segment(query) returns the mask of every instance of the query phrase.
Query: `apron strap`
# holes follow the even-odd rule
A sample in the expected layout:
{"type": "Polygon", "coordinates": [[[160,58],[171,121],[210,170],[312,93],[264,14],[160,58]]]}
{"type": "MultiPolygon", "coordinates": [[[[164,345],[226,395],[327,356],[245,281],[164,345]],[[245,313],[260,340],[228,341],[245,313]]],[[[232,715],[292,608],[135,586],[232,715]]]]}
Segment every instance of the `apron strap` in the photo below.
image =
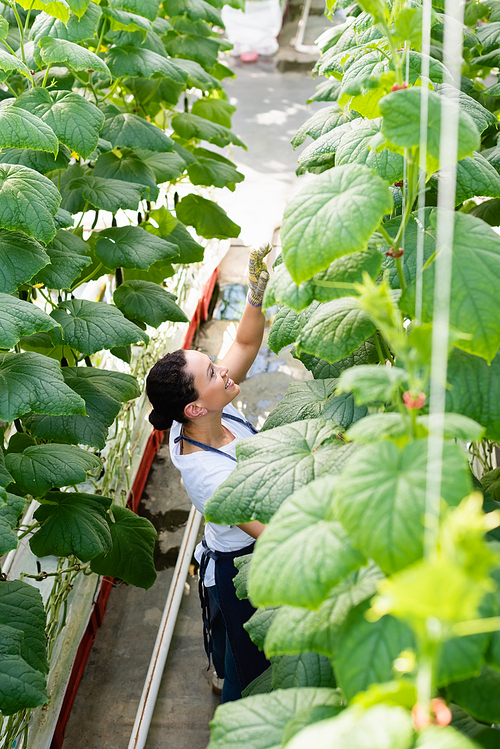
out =
{"type": "Polygon", "coordinates": [[[205,538],[202,539],[203,550],[202,557],[200,562],[198,590],[202,610],[203,632],[204,647],[208,660],[208,665],[207,670],[210,669],[213,646],[212,635],[210,623],[210,610],[209,597],[204,584],[204,580],[208,564],[210,559],[217,560],[219,555],[210,549],[207,544],[205,538]]]}

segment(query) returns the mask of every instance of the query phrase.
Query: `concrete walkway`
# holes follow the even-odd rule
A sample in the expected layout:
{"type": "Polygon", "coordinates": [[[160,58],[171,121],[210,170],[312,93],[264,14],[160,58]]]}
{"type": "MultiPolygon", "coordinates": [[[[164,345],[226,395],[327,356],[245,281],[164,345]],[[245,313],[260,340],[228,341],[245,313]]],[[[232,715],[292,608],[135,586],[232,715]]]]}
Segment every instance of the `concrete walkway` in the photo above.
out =
{"type": "MultiPolygon", "coordinates": [[[[158,580],[148,592],[125,585],[113,589],[104,623],[97,635],[68,724],[64,746],[70,749],[127,749],[129,739],[162,612],[190,506],[178,473],[171,464],[166,444],[157,453],[139,511],[152,521],[159,532],[156,560],[158,580]]],[[[295,177],[296,156],[288,142],[292,135],[317,106],[308,110],[304,102],[314,91],[316,82],[306,73],[278,73],[274,61],[263,61],[247,67],[234,61],[238,78],[227,83],[228,94],[238,107],[232,127],[248,146],[248,153],[238,149],[234,156],[246,179],[233,194],[225,189],[221,203],[241,226],[243,243],[257,245],[275,238],[286,202],[304,184],[295,177]]],[[[209,739],[209,722],[219,701],[212,692],[202,642],[201,617],[194,571],[191,567],[147,744],[147,749],[205,749],[209,739]]],[[[281,398],[292,379],[309,379],[309,373],[287,353],[276,358],[264,345],[235,405],[258,426],[281,398]]],[[[235,322],[227,319],[212,321],[203,327],[195,345],[211,355],[218,355],[230,342],[236,328],[235,322]]],[[[221,290],[243,282],[248,248],[234,246],[221,267],[221,290]]]]}

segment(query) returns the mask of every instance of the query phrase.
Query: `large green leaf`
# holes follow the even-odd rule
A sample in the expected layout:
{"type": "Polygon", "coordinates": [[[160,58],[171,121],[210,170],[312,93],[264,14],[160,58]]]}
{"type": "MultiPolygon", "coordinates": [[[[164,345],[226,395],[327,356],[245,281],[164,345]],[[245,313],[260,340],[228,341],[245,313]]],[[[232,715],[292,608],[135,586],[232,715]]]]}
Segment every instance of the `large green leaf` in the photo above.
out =
{"type": "Polygon", "coordinates": [[[177,58],[175,62],[177,66],[183,70],[188,74],[187,85],[189,88],[193,87],[205,92],[206,91],[221,90],[221,85],[218,79],[204,70],[202,66],[193,60],[177,58]]]}
{"type": "Polygon", "coordinates": [[[91,39],[95,36],[102,12],[101,8],[95,2],[89,2],[85,11],[80,17],[73,11],[66,24],[60,20],[45,14],[39,14],[35,19],[31,28],[30,37],[36,44],[44,35],[77,43],[91,39]]]}
{"type": "MultiPolygon", "coordinates": [[[[362,448],[347,464],[338,483],[334,505],[335,515],[350,533],[354,543],[386,572],[394,572],[418,560],[422,556],[426,489],[426,470],[428,441],[420,439],[410,443],[400,450],[394,443],[385,440],[362,448]],[[361,463],[363,471],[358,470],[361,463]]],[[[447,441],[443,449],[443,465],[441,485],[441,496],[449,505],[456,506],[471,489],[471,482],[467,459],[461,448],[447,441]]]]}
{"type": "Polygon", "coordinates": [[[168,182],[177,180],[185,171],[187,165],[182,156],[175,152],[161,153],[145,150],[136,150],[135,154],[143,163],[153,171],[155,179],[158,183],[168,182]]]}
{"type": "Polygon", "coordinates": [[[340,693],[333,689],[309,687],[284,689],[269,694],[257,695],[223,705],[217,709],[216,715],[211,724],[211,738],[208,749],[240,749],[243,745],[251,749],[281,749],[283,736],[286,726],[297,714],[313,707],[332,706],[339,706],[341,701],[340,693]]]}
{"type": "Polygon", "coordinates": [[[33,279],[33,284],[42,283],[53,289],[69,289],[72,283],[79,275],[81,270],[91,264],[91,258],[87,255],[90,247],[77,235],[65,230],[59,230],[56,235],[46,247],[46,252],[50,261],[33,279]]]}
{"type": "Polygon", "coordinates": [[[276,611],[265,637],[265,651],[268,656],[290,653],[314,652],[333,659],[338,651],[339,635],[347,615],[353,607],[375,594],[378,581],[384,576],[375,565],[371,564],[352,573],[342,582],[330,591],[328,598],[316,609],[283,606],[276,611]]]}
{"type": "Polygon", "coordinates": [[[51,152],[38,151],[21,148],[3,148],[0,154],[0,163],[13,165],[14,164],[25,166],[43,174],[54,170],[67,169],[69,164],[71,155],[69,149],[65,146],[59,143],[59,149],[56,157],[51,152]]]}
{"type": "Polygon", "coordinates": [[[6,349],[10,349],[18,342],[23,335],[30,335],[33,333],[41,331],[47,331],[57,326],[57,323],[53,320],[48,315],[35,305],[6,294],[0,293],[0,348],[6,349]]]}
{"type": "Polygon", "coordinates": [[[175,296],[156,284],[141,280],[130,280],[120,285],[113,294],[113,300],[116,305],[128,318],[144,322],[153,327],[158,327],[163,321],[170,320],[176,322],[189,322],[187,317],[175,302],[175,296]]]}
{"type": "Polygon", "coordinates": [[[122,77],[126,76],[150,78],[164,77],[182,86],[186,81],[187,75],[174,61],[151,50],[141,47],[121,46],[111,48],[106,59],[112,72],[115,77],[122,77]]]}
{"type": "MultiPolygon", "coordinates": [[[[49,700],[46,688],[46,683],[43,674],[29,666],[21,656],[11,648],[6,653],[2,653],[0,661],[0,709],[4,716],[9,716],[20,711],[42,705],[49,700]]],[[[6,631],[16,636],[22,642],[22,635],[11,628],[0,625],[0,635],[5,647],[6,643],[6,631]]],[[[17,650],[21,649],[19,644],[17,650]]]]}
{"type": "Polygon", "coordinates": [[[269,347],[274,353],[278,354],[281,349],[295,342],[300,332],[306,323],[318,307],[318,303],[314,302],[307,308],[299,313],[285,306],[280,307],[274,319],[269,333],[268,342],[269,347]]]}
{"type": "Polygon", "coordinates": [[[148,190],[144,185],[137,184],[120,180],[108,179],[86,175],[71,180],[68,186],[69,191],[81,190],[84,199],[93,207],[115,213],[121,209],[128,209],[133,210],[137,209],[139,202],[148,190]]]}
{"type": "Polygon", "coordinates": [[[196,139],[205,140],[222,148],[230,144],[238,145],[246,148],[243,142],[231,131],[223,126],[193,114],[181,113],[174,116],[170,122],[176,134],[186,140],[196,139]]]}
{"type": "Polygon", "coordinates": [[[101,460],[92,453],[74,446],[55,444],[44,444],[27,447],[23,452],[10,453],[6,455],[6,466],[19,487],[25,492],[35,497],[41,497],[51,488],[78,484],[86,480],[87,473],[101,467],[101,460]]]}
{"type": "Polygon", "coordinates": [[[469,213],[481,219],[490,225],[496,227],[500,225],[500,199],[491,199],[472,207],[469,213]]]}
{"type": "Polygon", "coordinates": [[[353,445],[344,445],[335,440],[328,442],[339,431],[332,423],[319,419],[310,419],[274,429],[246,440],[239,441],[236,448],[238,466],[219,487],[206,505],[206,517],[212,522],[227,524],[242,523],[257,519],[267,523],[284,499],[306,484],[325,474],[333,474],[339,472],[353,445]],[[269,462],[270,454],[274,459],[269,462]]]}
{"type": "Polygon", "coordinates": [[[54,217],[61,201],[61,195],[55,186],[49,179],[30,168],[17,165],[0,164],[0,227],[13,231],[19,230],[24,231],[27,235],[43,242],[49,242],[57,232],[54,223],[54,217]]]}
{"type": "Polygon", "coordinates": [[[6,50],[0,49],[0,70],[10,73],[13,71],[18,71],[27,78],[30,78],[30,71],[23,61],[16,56],[5,51],[6,50]]]}
{"type": "Polygon", "coordinates": [[[62,63],[75,70],[93,70],[106,74],[111,77],[110,71],[105,62],[94,53],[80,45],[66,40],[46,36],[40,38],[39,42],[41,58],[47,64],[62,63]]]}
{"type": "Polygon", "coordinates": [[[149,233],[138,226],[129,226],[125,227],[111,227],[100,232],[95,247],[95,254],[109,270],[119,267],[148,269],[153,263],[164,260],[172,261],[178,258],[177,246],[171,242],[149,233]]]}
{"type": "Polygon", "coordinates": [[[216,64],[221,43],[218,39],[203,37],[197,35],[185,34],[181,34],[166,42],[165,48],[169,54],[176,58],[184,58],[191,59],[198,63],[206,69],[210,69],[216,64]]]}
{"type": "MultiPolygon", "coordinates": [[[[458,205],[475,196],[479,196],[496,198],[500,197],[500,176],[496,169],[479,153],[474,152],[472,156],[467,157],[458,162],[457,166],[456,181],[455,205],[458,205]]],[[[440,174],[441,185],[445,186],[447,181],[447,174],[440,174]]],[[[432,181],[437,183],[437,179],[434,177],[432,181]]]]}
{"type": "MultiPolygon", "coordinates": [[[[399,148],[411,148],[420,144],[420,116],[422,87],[411,87],[387,95],[380,100],[379,105],[383,117],[382,132],[391,143],[399,148]]],[[[428,100],[427,153],[435,160],[436,166],[439,159],[439,152],[441,120],[442,115],[445,121],[454,115],[454,106],[448,99],[429,90],[428,100]]],[[[474,119],[460,108],[457,149],[459,160],[469,155],[480,147],[480,136],[474,119]]]]}
{"type": "Polygon", "coordinates": [[[236,184],[244,180],[244,175],[239,172],[232,163],[216,154],[205,149],[196,149],[194,153],[197,159],[195,163],[188,165],[187,170],[191,184],[195,185],[214,186],[220,188],[226,187],[234,192],[236,184]]]}
{"type": "Polygon", "coordinates": [[[346,532],[339,522],[326,520],[335,485],[335,479],[326,476],[304,486],[284,501],[257,544],[250,569],[249,592],[253,603],[260,606],[285,604],[313,608],[318,606],[327,596],[330,590],[351,572],[365,562],[363,555],[352,546],[346,532]],[[290,586],[291,574],[295,585],[290,586]]]}
{"type": "Polygon", "coordinates": [[[497,124],[496,116],[482,105],[475,99],[468,95],[464,92],[447,83],[441,83],[434,86],[435,92],[446,99],[458,101],[461,112],[468,114],[473,121],[481,134],[488,126],[497,124]]]}
{"type": "Polygon", "coordinates": [[[209,239],[213,238],[224,239],[238,237],[242,228],[236,224],[228,217],[226,212],[216,203],[212,201],[195,194],[190,194],[182,198],[176,207],[176,215],[183,223],[194,227],[198,235],[209,239]]]}
{"type": "Polygon", "coordinates": [[[113,522],[109,522],[112,544],[111,549],[94,558],[91,564],[92,571],[98,574],[113,577],[118,577],[130,584],[146,589],[150,588],[156,580],[156,572],[153,559],[153,553],[157,533],[153,525],[145,518],[139,517],[130,510],[113,504],[112,511],[113,522]]]}
{"type": "Polygon", "coordinates": [[[160,128],[135,114],[125,113],[120,113],[109,116],[105,121],[101,133],[101,137],[109,141],[115,147],[135,148],[139,145],[145,149],[157,152],[164,152],[172,150],[172,141],[160,128]]]}
{"type": "MultiPolygon", "coordinates": [[[[416,213],[410,215],[405,231],[404,240],[404,253],[403,272],[407,285],[415,279],[417,270],[417,245],[422,232],[421,225],[416,213]]],[[[430,217],[432,208],[426,208],[424,213],[423,250],[424,264],[435,251],[435,230],[431,223],[430,217]]],[[[386,257],[383,264],[383,269],[388,271],[390,286],[394,289],[400,289],[400,283],[394,258],[386,257]]],[[[397,217],[384,223],[384,228],[391,237],[396,238],[401,222],[401,217],[397,217]]],[[[385,251],[390,248],[387,240],[383,239],[381,243],[381,249],[385,251]]]]}
{"type": "Polygon", "coordinates": [[[272,686],[273,690],[289,689],[299,687],[327,687],[332,688],[337,687],[330,659],[313,652],[272,657],[272,686]]]}
{"type": "Polygon", "coordinates": [[[6,504],[0,507],[0,555],[6,554],[10,550],[17,548],[18,542],[18,537],[14,530],[23,511],[26,504],[26,499],[13,494],[6,493],[6,504]]]}
{"type": "Polygon", "coordinates": [[[219,11],[210,4],[204,0],[166,0],[164,7],[165,12],[169,17],[173,17],[181,15],[185,15],[189,18],[194,21],[202,20],[208,23],[212,23],[224,29],[224,25],[219,11]]]}
{"type": "Polygon", "coordinates": [[[33,113],[20,110],[8,99],[0,104],[0,148],[10,147],[25,148],[49,152],[57,156],[58,146],[57,136],[49,126],[33,113]]]}
{"type": "Polygon", "coordinates": [[[85,413],[85,403],[79,396],[66,386],[58,363],[38,353],[0,354],[0,419],[10,422],[29,412],[54,414],[85,413]]]}
{"type": "Polygon", "coordinates": [[[303,352],[297,353],[297,351],[292,349],[292,353],[294,357],[299,359],[304,365],[313,375],[314,379],[326,379],[334,377],[339,377],[341,372],[356,365],[367,364],[378,362],[378,356],[373,339],[369,337],[355,352],[344,359],[334,363],[330,363],[322,359],[303,352]]]}
{"type": "Polygon", "coordinates": [[[323,302],[345,296],[346,288],[340,284],[351,283],[361,283],[365,272],[375,279],[378,274],[382,263],[382,255],[375,247],[369,247],[366,251],[353,253],[341,257],[336,260],[325,270],[319,273],[297,287],[284,263],[277,267],[268,284],[264,300],[264,307],[272,306],[277,302],[281,302],[297,311],[309,306],[314,299],[323,302]]]}
{"type": "Polygon", "coordinates": [[[319,173],[333,167],[336,152],[344,135],[353,132],[359,127],[364,126],[364,120],[357,119],[340,125],[331,131],[327,132],[305,148],[299,156],[298,160],[300,171],[308,170],[319,173]]]}
{"type": "Polygon", "coordinates": [[[195,101],[191,109],[192,113],[228,128],[231,128],[231,116],[236,111],[236,107],[222,99],[208,97],[204,97],[195,101]]]}
{"type": "Polygon", "coordinates": [[[159,0],[111,0],[110,5],[113,8],[121,9],[144,16],[151,21],[155,20],[159,11],[159,0]]]}
{"type": "Polygon", "coordinates": [[[466,415],[484,426],[486,430],[486,437],[496,441],[500,439],[500,355],[497,355],[489,366],[484,359],[466,353],[455,349],[452,353],[449,361],[447,378],[450,386],[446,393],[446,410],[466,415]]]}
{"type": "Polygon", "coordinates": [[[50,257],[41,245],[36,240],[29,238],[24,233],[0,230],[0,293],[9,294],[17,290],[18,286],[29,281],[38,271],[50,262],[50,257]]]}
{"type": "Polygon", "coordinates": [[[113,30],[142,31],[144,38],[148,31],[152,31],[152,25],[150,20],[134,13],[114,8],[107,7],[103,9],[104,15],[110,20],[110,28],[113,30]]]}
{"type": "Polygon", "coordinates": [[[290,384],[284,397],[273,410],[267,419],[261,431],[308,418],[319,418],[330,419],[341,427],[347,428],[367,414],[366,406],[355,406],[352,395],[336,394],[337,379],[323,379],[315,381],[295,382],[290,384]]]}
{"type": "Polygon", "coordinates": [[[349,165],[333,169],[313,180],[292,199],[285,210],[281,235],[282,239],[284,261],[294,281],[298,283],[312,277],[315,273],[328,267],[333,260],[348,253],[365,249],[369,239],[384,215],[391,212],[393,203],[389,188],[385,181],[363,165],[349,165]]]}
{"type": "Polygon", "coordinates": [[[338,642],[338,650],[335,661],[335,673],[347,700],[351,700],[358,692],[364,691],[373,684],[390,681],[393,675],[392,669],[394,661],[402,651],[416,647],[411,629],[406,624],[391,616],[385,616],[374,622],[368,622],[364,616],[370,605],[370,601],[364,601],[354,608],[347,617],[338,642]]]}
{"type": "Polygon", "coordinates": [[[45,634],[46,616],[43,601],[39,591],[25,582],[18,580],[2,581],[0,588],[0,625],[11,627],[22,635],[20,655],[28,665],[42,673],[47,673],[48,669],[46,650],[46,639],[45,634]]]}
{"type": "Polygon", "coordinates": [[[446,641],[443,646],[440,657],[436,680],[438,687],[444,686],[452,682],[459,681],[480,675],[481,669],[484,662],[484,654],[490,638],[489,634],[480,634],[454,638],[446,641]]]}
{"type": "Polygon", "coordinates": [[[61,303],[58,309],[52,311],[51,315],[62,328],[62,337],[57,330],[52,334],[54,343],[60,345],[63,341],[84,355],[89,355],[101,350],[149,340],[147,335],[137,326],[128,320],[124,316],[117,308],[105,303],[77,299],[61,303]]]}
{"type": "Polygon", "coordinates": [[[302,329],[297,340],[298,348],[332,363],[340,360],[357,350],[375,331],[375,326],[368,314],[360,308],[358,300],[353,297],[344,297],[321,305],[309,319],[302,329]]]}
{"type": "Polygon", "coordinates": [[[65,23],[68,21],[70,10],[70,5],[64,0],[20,0],[19,5],[25,10],[35,10],[42,11],[61,20],[65,23]]]}
{"type": "Polygon", "coordinates": [[[388,402],[393,398],[400,386],[408,381],[409,375],[404,369],[397,367],[392,367],[364,365],[346,369],[341,375],[338,386],[339,392],[352,392],[357,404],[367,404],[377,401],[388,402]]]}
{"type": "Polygon", "coordinates": [[[35,519],[40,522],[41,526],[30,539],[30,547],[34,554],[41,557],[49,555],[64,557],[75,555],[81,562],[86,562],[111,548],[111,536],[106,518],[111,498],[76,492],[50,492],[43,498],[42,503],[34,513],[35,519]]]}
{"type": "MultiPolygon", "coordinates": [[[[455,344],[460,348],[484,358],[490,363],[500,347],[500,237],[481,219],[456,211],[452,251],[453,255],[450,312],[450,323],[456,330],[471,335],[472,339],[461,339],[455,344]]],[[[435,267],[431,265],[423,273],[423,298],[422,321],[431,322],[433,313],[435,267]]],[[[401,306],[404,312],[414,309],[415,288],[413,284],[402,297],[401,306]]]]}
{"type": "MultiPolygon", "coordinates": [[[[123,149],[120,157],[112,152],[106,153],[102,153],[99,157],[94,167],[93,175],[99,177],[123,180],[127,182],[135,183],[149,187],[149,192],[150,200],[156,200],[159,192],[156,183],[155,171],[148,164],[144,163],[138,155],[131,149],[123,149]]],[[[155,153],[153,157],[158,158],[159,154],[155,153]]],[[[174,154],[161,154],[166,156],[170,156],[174,154]]]]}
{"type": "Polygon", "coordinates": [[[75,152],[86,158],[92,154],[97,146],[99,138],[99,132],[104,122],[104,115],[96,106],[77,93],[64,91],[56,92],[51,95],[46,89],[36,88],[21,95],[16,101],[15,106],[34,114],[53,130],[59,140],[75,152]]]}
{"type": "Polygon", "coordinates": [[[367,121],[342,137],[336,152],[335,163],[338,166],[355,163],[364,164],[375,171],[378,175],[391,184],[403,178],[404,172],[404,160],[402,155],[385,149],[379,151],[369,148],[370,142],[380,131],[381,125],[381,119],[367,121]]]}
{"type": "Polygon", "coordinates": [[[483,666],[480,676],[455,683],[448,686],[447,691],[452,701],[462,707],[476,719],[490,724],[499,722],[500,718],[500,673],[488,666],[483,666]]]}
{"type": "Polygon", "coordinates": [[[345,113],[337,103],[322,109],[317,112],[303,124],[294,136],[291,142],[294,149],[301,145],[305,140],[308,135],[314,140],[316,140],[327,133],[351,120],[353,116],[345,113]]]}
{"type": "Polygon", "coordinates": [[[113,423],[120,410],[121,402],[137,397],[141,394],[136,381],[131,375],[88,367],[64,367],[62,371],[65,383],[85,401],[86,413],[82,415],[50,416],[31,415],[23,418],[23,423],[35,437],[66,443],[89,445],[101,450],[105,445],[108,429],[113,423]]]}
{"type": "Polygon", "coordinates": [[[478,744],[489,749],[497,749],[498,745],[497,743],[498,739],[495,730],[486,728],[475,736],[473,742],[461,732],[451,727],[447,727],[429,726],[419,737],[415,745],[415,749],[477,749],[478,744]],[[482,738],[486,734],[486,741],[482,738]]]}

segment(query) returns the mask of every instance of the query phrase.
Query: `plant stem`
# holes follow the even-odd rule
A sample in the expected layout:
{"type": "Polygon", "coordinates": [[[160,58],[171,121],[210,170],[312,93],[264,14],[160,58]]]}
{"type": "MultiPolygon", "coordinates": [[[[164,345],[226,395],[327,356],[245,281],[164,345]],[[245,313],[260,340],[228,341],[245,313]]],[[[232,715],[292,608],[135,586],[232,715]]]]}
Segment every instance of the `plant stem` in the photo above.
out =
{"type": "Polygon", "coordinates": [[[380,343],[378,331],[375,331],[375,333],[373,337],[374,339],[375,345],[379,358],[380,364],[385,365],[386,361],[380,343]]]}
{"type": "Polygon", "coordinates": [[[18,540],[20,540],[29,534],[33,532],[36,528],[40,527],[41,523],[37,521],[37,522],[30,526],[23,532],[18,536],[18,540]]]}
{"type": "Polygon", "coordinates": [[[45,73],[44,78],[42,84],[42,88],[45,88],[47,83],[48,75],[52,64],[50,63],[48,63],[45,73]]]}
{"type": "Polygon", "coordinates": [[[395,360],[386,341],[384,337],[380,333],[380,337],[386,353],[386,357],[393,365],[395,364],[395,360]]]}
{"type": "Polygon", "coordinates": [[[381,224],[378,229],[378,230],[386,240],[391,247],[395,245],[394,244],[395,240],[391,237],[383,226],[383,224],[381,224]]]}
{"type": "Polygon", "coordinates": [[[403,266],[401,257],[397,257],[396,259],[395,257],[395,263],[399,281],[402,292],[406,289],[406,282],[404,277],[403,266]]]}
{"type": "Polygon", "coordinates": [[[58,306],[52,300],[49,295],[44,294],[41,288],[38,288],[37,290],[41,295],[52,307],[52,308],[56,308],[58,306]]]}
{"type": "Polygon", "coordinates": [[[87,282],[104,266],[101,262],[91,273],[76,285],[71,287],[71,292],[79,286],[87,282]]]}
{"type": "Polygon", "coordinates": [[[16,3],[11,0],[8,0],[10,6],[15,16],[18,25],[20,36],[20,42],[21,56],[24,63],[26,64],[26,59],[24,49],[24,28],[22,23],[18,12],[16,7],[16,3]]]}

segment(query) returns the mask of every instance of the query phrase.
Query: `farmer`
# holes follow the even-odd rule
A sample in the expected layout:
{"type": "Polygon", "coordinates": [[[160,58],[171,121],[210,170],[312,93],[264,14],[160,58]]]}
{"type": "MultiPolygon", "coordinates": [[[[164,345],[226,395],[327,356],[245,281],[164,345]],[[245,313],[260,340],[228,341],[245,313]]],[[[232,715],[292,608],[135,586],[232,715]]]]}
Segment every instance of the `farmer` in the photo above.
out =
{"type": "MultiPolygon", "coordinates": [[[[269,276],[264,259],[272,248],[266,244],[250,253],[248,274],[249,290],[247,301],[234,342],[219,365],[214,364],[208,356],[195,350],[179,350],[166,355],[153,366],[147,377],[146,391],[153,408],[149,418],[155,429],[163,430],[171,428],[169,444],[172,462],[180,470],[185,488],[195,507],[203,514],[205,503],[236,466],[235,446],[238,439],[252,436],[257,431],[242,416],[231,403],[240,391],[239,385],[254,362],[262,341],[265,319],[262,309],[262,301],[269,276]]],[[[212,655],[217,678],[223,679],[222,702],[240,699],[242,690],[268,667],[268,662],[250,639],[243,626],[255,610],[248,600],[239,600],[236,596],[233,579],[237,572],[233,559],[253,552],[255,540],[266,527],[257,521],[233,526],[227,526],[206,522],[204,539],[196,548],[195,557],[200,564],[200,598],[202,604],[205,648],[210,661],[212,655]]]]}

